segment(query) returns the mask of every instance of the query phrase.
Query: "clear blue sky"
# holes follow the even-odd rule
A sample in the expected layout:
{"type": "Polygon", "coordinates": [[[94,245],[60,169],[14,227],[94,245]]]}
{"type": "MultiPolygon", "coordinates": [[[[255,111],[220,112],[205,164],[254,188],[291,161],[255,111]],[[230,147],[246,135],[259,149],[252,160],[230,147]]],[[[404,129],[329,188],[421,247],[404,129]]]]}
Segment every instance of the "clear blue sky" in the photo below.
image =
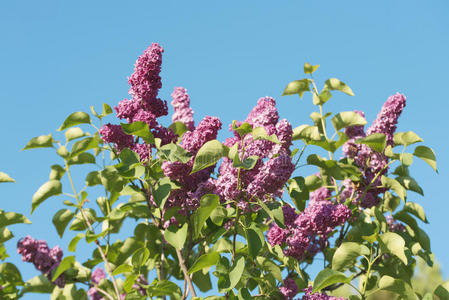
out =
{"type": "MultiPolygon", "coordinates": [[[[295,126],[310,122],[311,100],[308,96],[302,102],[295,97],[279,97],[287,82],[302,77],[302,66],[305,61],[321,65],[317,77],[319,81],[335,76],[350,84],[356,97],[336,96],[328,106],[333,112],[356,109],[364,110],[369,121],[373,120],[385,99],[398,90],[408,97],[407,106],[400,120],[399,131],[415,130],[438,155],[439,175],[434,174],[430,167],[420,162],[414,165],[413,174],[425,191],[425,198],[409,192],[409,199],[420,203],[426,210],[431,224],[424,227],[430,235],[434,252],[441,263],[445,276],[449,277],[449,256],[445,255],[449,246],[446,187],[448,182],[449,160],[447,153],[448,112],[447,86],[449,63],[449,4],[446,0],[422,1],[208,1],[167,1],[1,1],[0,6],[0,95],[1,107],[0,130],[1,136],[0,169],[16,179],[17,183],[0,185],[0,208],[30,215],[31,198],[36,189],[47,180],[50,166],[58,158],[49,150],[19,151],[31,137],[55,131],[70,112],[82,110],[88,111],[90,104],[99,107],[104,101],[112,105],[127,96],[127,78],[132,72],[134,61],[151,42],[159,42],[165,49],[162,77],[163,81],[162,98],[167,99],[176,85],[188,88],[197,121],[206,114],[219,116],[226,126],[234,119],[243,119],[259,97],[269,95],[276,98],[281,116],[289,119],[295,126]]],[[[11,261],[19,264],[26,279],[39,273],[28,264],[21,264],[14,250],[17,238],[27,234],[48,241],[50,245],[66,245],[68,241],[59,239],[50,219],[62,201],[62,197],[48,200],[30,218],[34,224],[12,226],[16,239],[7,243],[11,261]]],[[[49,299],[29,295],[26,299],[49,299]]]]}

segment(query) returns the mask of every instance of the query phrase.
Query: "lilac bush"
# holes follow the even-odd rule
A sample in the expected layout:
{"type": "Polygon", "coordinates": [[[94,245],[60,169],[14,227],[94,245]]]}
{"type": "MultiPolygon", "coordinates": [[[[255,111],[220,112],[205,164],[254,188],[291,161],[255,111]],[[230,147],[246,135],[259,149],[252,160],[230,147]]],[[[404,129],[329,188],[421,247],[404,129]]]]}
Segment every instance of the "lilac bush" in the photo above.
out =
{"type": "MultiPolygon", "coordinates": [[[[24,282],[17,267],[7,262],[0,265],[0,298],[15,299],[32,292],[50,293],[53,299],[210,299],[365,300],[387,291],[405,299],[431,299],[432,295],[415,292],[410,282],[418,256],[430,266],[433,262],[429,238],[419,225],[428,221],[420,204],[409,200],[415,196],[409,191],[423,195],[422,189],[410,174],[413,157],[422,159],[436,171],[436,160],[432,149],[419,144],[423,140],[413,131],[396,132],[397,124],[406,104],[405,96],[398,93],[388,98],[370,127],[365,128],[367,121],[363,112],[356,110],[334,114],[324,112],[325,105],[337,91],[354,96],[348,85],[335,78],[327,79],[320,90],[312,76],[319,66],[303,65],[307,77],[289,82],[282,95],[303,95],[309,92],[318,111],[312,113],[310,124],[300,125],[280,117],[274,97],[263,97],[257,100],[245,119],[225,126],[217,116],[201,116],[196,124],[189,95],[184,87],[175,87],[171,95],[171,125],[166,124],[159,118],[169,114],[168,101],[160,98],[163,47],[154,42],[136,61],[134,71],[129,78],[129,98],[117,102],[113,108],[105,103],[100,114],[91,106],[91,113],[76,112],[68,116],[59,129],[65,135],[65,143],[48,135],[33,138],[23,149],[55,148],[60,162],[51,166],[50,178],[32,197],[32,213],[46,200],[64,193],[63,208],[55,213],[52,221],[59,236],[70,235],[72,240],[64,249],[65,257],[60,247],[49,248],[46,242],[26,236],[18,242],[17,250],[24,261],[32,263],[41,275],[24,282]],[[72,179],[78,164],[92,165],[81,186],[72,179]],[[92,249],[91,258],[78,262],[77,250],[80,246],[92,249]],[[321,271],[312,278],[307,267],[320,265],[321,271]],[[224,141],[217,140],[223,127],[230,131],[224,141]],[[313,173],[306,175],[302,166],[314,168],[313,173]],[[132,231],[121,225],[126,221],[134,227],[132,231]],[[103,122],[115,111],[116,119],[103,122]]],[[[23,215],[0,211],[0,226],[30,222],[23,215]]],[[[440,285],[434,292],[444,300],[446,288],[440,285]]],[[[0,173],[1,181],[12,181],[6,174],[0,173]]],[[[0,250],[0,260],[7,259],[0,250]]]]}

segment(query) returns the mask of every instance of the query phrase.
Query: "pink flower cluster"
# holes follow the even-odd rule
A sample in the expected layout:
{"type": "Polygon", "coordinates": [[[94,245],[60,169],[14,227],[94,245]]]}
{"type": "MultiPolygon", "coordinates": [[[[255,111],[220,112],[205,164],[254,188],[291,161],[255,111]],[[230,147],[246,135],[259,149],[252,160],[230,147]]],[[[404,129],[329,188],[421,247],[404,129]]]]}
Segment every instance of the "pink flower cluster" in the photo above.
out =
{"type": "MultiPolygon", "coordinates": [[[[106,275],[102,268],[98,268],[94,270],[91,275],[91,280],[94,284],[98,285],[102,279],[106,278],[106,275]]],[[[88,295],[90,299],[91,300],[103,300],[106,298],[103,298],[101,293],[93,286],[92,285],[88,291],[88,295]]]]}
{"type": "Polygon", "coordinates": [[[346,205],[339,203],[335,203],[330,200],[332,196],[330,192],[327,188],[323,187],[310,194],[310,201],[304,211],[298,214],[287,204],[283,208],[285,228],[281,228],[276,224],[272,225],[267,234],[267,239],[271,246],[281,245],[285,247],[284,254],[295,258],[299,260],[312,257],[327,245],[327,239],[329,235],[336,227],[344,224],[352,215],[350,210],[346,205]]]}
{"type": "Polygon", "coordinates": [[[162,167],[164,174],[172,180],[179,182],[183,186],[179,189],[172,191],[167,201],[168,207],[178,206],[181,207],[183,212],[196,209],[199,205],[201,196],[205,194],[213,192],[215,188],[213,181],[210,176],[214,169],[214,165],[198,172],[191,174],[192,169],[195,157],[199,149],[207,142],[216,139],[218,132],[222,126],[221,121],[216,117],[206,116],[198,125],[195,129],[184,133],[180,145],[192,155],[190,161],[186,163],[178,162],[172,162],[164,161],[162,167]]]}
{"type": "MultiPolygon", "coordinates": [[[[153,43],[136,61],[134,72],[130,77],[128,82],[131,86],[129,92],[132,97],[130,100],[126,99],[119,102],[115,109],[117,117],[125,120],[129,123],[140,121],[147,123],[154,136],[162,140],[162,145],[167,144],[175,140],[176,137],[172,131],[164,127],[158,123],[157,118],[168,114],[167,102],[157,98],[159,90],[162,86],[160,74],[161,70],[163,48],[158,43],[153,43]]],[[[125,134],[119,125],[106,124],[100,129],[100,134],[105,142],[111,143],[115,144],[118,152],[127,147],[139,154],[142,160],[148,159],[150,146],[145,144],[134,141],[133,137],[125,134]]]]}
{"type": "MultiPolygon", "coordinates": [[[[17,248],[18,253],[22,255],[22,260],[24,261],[33,263],[36,269],[40,271],[51,281],[52,275],[52,271],[56,269],[60,263],[62,259],[63,255],[62,249],[58,246],[56,246],[51,249],[48,246],[46,240],[36,240],[29,236],[27,236],[18,241],[17,248]]],[[[60,275],[53,283],[62,288],[65,284],[65,279],[63,275],[60,275]]]]}
{"type": "Polygon", "coordinates": [[[345,298],[341,297],[337,297],[329,296],[324,293],[312,293],[312,288],[310,285],[308,288],[304,289],[305,294],[306,295],[302,296],[301,300],[346,300],[345,298]]]}
{"type": "Polygon", "coordinates": [[[172,116],[173,123],[178,121],[184,123],[189,131],[193,131],[194,129],[193,111],[190,105],[190,98],[185,88],[181,87],[176,87],[171,95],[173,100],[171,103],[174,109],[174,113],[172,116]]]}
{"type": "MultiPolygon", "coordinates": [[[[107,298],[104,298],[94,285],[99,285],[101,281],[101,280],[106,278],[106,275],[103,269],[99,268],[97,268],[92,272],[91,276],[91,280],[92,284],[88,291],[88,295],[90,300],[104,300],[107,298]]],[[[148,283],[144,276],[140,275],[137,279],[135,284],[133,285],[133,289],[138,290],[141,295],[144,296],[146,295],[146,290],[139,285],[138,283],[145,285],[149,284],[148,283]]],[[[120,295],[122,300],[123,299],[127,296],[124,292],[120,295]]]]}
{"type": "MultiPolygon", "coordinates": [[[[291,161],[289,148],[291,144],[292,134],[292,129],[291,125],[287,120],[279,120],[275,99],[269,97],[259,98],[257,103],[244,122],[248,123],[254,128],[259,127],[263,127],[269,136],[274,134],[278,137],[280,144],[265,140],[254,140],[250,133],[242,138],[237,132],[234,132],[234,137],[226,139],[224,144],[229,147],[238,144],[239,157],[242,161],[251,156],[258,156],[259,158],[253,169],[249,170],[245,170],[241,169],[239,174],[238,168],[233,167],[233,160],[225,157],[219,169],[219,176],[216,182],[216,188],[215,193],[221,196],[223,201],[234,200],[240,202],[240,205],[244,210],[249,208],[248,200],[243,200],[257,198],[263,200],[269,200],[275,197],[280,197],[283,192],[283,186],[289,178],[294,170],[294,166],[291,161]]],[[[243,124],[238,121],[237,125],[243,124]]]]}
{"type": "MultiPolygon", "coordinates": [[[[406,103],[406,99],[404,95],[398,93],[388,98],[381,110],[371,126],[364,132],[363,126],[355,126],[346,128],[345,132],[350,139],[348,142],[343,145],[343,152],[346,157],[352,158],[359,167],[364,176],[363,180],[358,188],[354,193],[354,199],[359,200],[361,208],[368,208],[377,205],[380,200],[377,195],[385,191],[375,187],[380,185],[380,177],[387,172],[386,166],[388,162],[388,158],[383,153],[379,153],[373,150],[369,146],[362,144],[356,144],[355,140],[362,138],[375,133],[381,133],[386,135],[387,145],[393,145],[393,137],[398,119],[406,103]],[[370,184],[378,173],[380,174],[367,190],[367,192],[364,191],[370,184]]],[[[364,117],[363,112],[355,111],[359,114],[364,117]]]]}

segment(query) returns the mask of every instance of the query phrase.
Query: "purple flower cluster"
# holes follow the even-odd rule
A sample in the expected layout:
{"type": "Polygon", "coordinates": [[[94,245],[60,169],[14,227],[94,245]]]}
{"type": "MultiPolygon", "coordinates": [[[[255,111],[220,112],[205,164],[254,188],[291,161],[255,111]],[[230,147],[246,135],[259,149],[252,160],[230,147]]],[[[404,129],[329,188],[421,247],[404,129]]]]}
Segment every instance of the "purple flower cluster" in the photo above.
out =
{"type": "Polygon", "coordinates": [[[172,121],[175,122],[179,121],[185,124],[189,131],[194,131],[194,123],[193,116],[194,112],[190,106],[190,98],[185,88],[181,87],[176,87],[171,95],[173,100],[171,103],[174,109],[174,113],[172,116],[172,121]]]}
{"type": "MultiPolygon", "coordinates": [[[[154,136],[162,140],[162,145],[167,144],[175,140],[176,136],[172,131],[162,126],[158,123],[157,118],[168,114],[168,109],[167,102],[157,98],[158,92],[162,85],[160,75],[161,69],[163,48],[158,43],[153,43],[136,61],[134,72],[130,77],[128,82],[131,86],[129,92],[132,97],[130,100],[126,99],[121,101],[114,107],[117,117],[131,123],[139,121],[147,123],[154,136]]],[[[125,134],[119,125],[106,124],[101,128],[100,133],[104,141],[115,144],[118,152],[127,147],[139,154],[142,160],[147,160],[149,156],[150,146],[142,143],[135,142],[133,137],[125,134]]]]}
{"type": "MultiPolygon", "coordinates": [[[[380,201],[378,195],[385,190],[376,188],[380,183],[381,176],[378,176],[375,181],[371,184],[377,174],[384,175],[387,171],[386,166],[389,158],[382,154],[372,150],[369,146],[362,144],[356,144],[354,140],[376,133],[381,133],[386,135],[387,141],[387,145],[393,145],[393,137],[398,119],[405,105],[406,101],[406,97],[398,93],[388,98],[381,110],[371,126],[364,132],[363,126],[355,126],[346,128],[345,132],[350,139],[348,142],[343,145],[343,152],[346,157],[354,159],[355,163],[358,165],[364,176],[363,180],[354,193],[354,199],[359,200],[361,208],[368,208],[377,205],[380,201]],[[369,188],[365,191],[369,185],[369,188]]],[[[355,111],[359,114],[364,117],[363,112],[355,111]]]]}
{"type": "MultiPolygon", "coordinates": [[[[56,246],[51,249],[48,246],[46,241],[42,240],[36,240],[30,237],[31,236],[26,236],[18,241],[17,248],[18,253],[22,255],[22,260],[24,261],[33,263],[36,269],[40,271],[51,281],[52,275],[52,271],[56,269],[60,263],[62,259],[63,255],[62,249],[58,246],[56,246]]],[[[65,279],[63,275],[60,275],[53,283],[62,288],[65,284],[65,279]]]]}
{"type": "MultiPolygon", "coordinates": [[[[96,285],[98,285],[102,279],[106,278],[106,275],[102,268],[97,268],[92,272],[91,277],[91,281],[96,285]]],[[[89,290],[88,291],[88,295],[90,299],[91,300],[103,300],[106,298],[103,298],[101,293],[94,287],[96,286],[91,286],[89,290]]]]}
{"type": "Polygon", "coordinates": [[[336,298],[338,297],[329,296],[324,293],[312,293],[312,287],[310,286],[302,291],[306,292],[304,296],[302,296],[301,300],[346,300],[345,298],[341,297],[336,298]]]}
{"type": "Polygon", "coordinates": [[[406,231],[406,227],[401,223],[397,222],[392,216],[388,215],[384,218],[386,218],[388,229],[393,232],[404,232],[406,231]]]}
{"type": "Polygon", "coordinates": [[[298,292],[298,288],[295,281],[293,279],[289,278],[288,278],[284,280],[283,284],[279,289],[281,293],[284,297],[284,299],[289,300],[293,300],[293,299],[296,295],[298,292]]]}
{"type": "Polygon", "coordinates": [[[271,246],[280,245],[285,245],[284,254],[295,258],[301,260],[308,257],[312,257],[325,246],[327,245],[327,239],[329,235],[336,227],[344,224],[351,216],[351,212],[347,206],[339,203],[335,203],[327,199],[331,197],[330,191],[327,188],[323,187],[311,193],[310,197],[311,199],[304,211],[298,214],[288,204],[283,207],[285,229],[281,228],[276,224],[272,225],[267,234],[267,239],[271,246]]]}
{"type": "Polygon", "coordinates": [[[162,169],[165,175],[172,180],[179,182],[183,186],[179,189],[173,190],[166,204],[170,207],[177,206],[181,207],[184,213],[189,210],[195,210],[199,205],[201,196],[205,194],[213,192],[215,188],[214,181],[209,175],[213,172],[214,166],[209,167],[193,174],[191,174],[195,156],[200,148],[207,142],[216,139],[218,132],[222,126],[221,121],[216,117],[206,116],[198,125],[194,130],[186,132],[183,136],[181,142],[181,146],[193,155],[190,161],[186,163],[165,161],[162,165],[162,169]]]}
{"type": "MultiPolygon", "coordinates": [[[[263,127],[269,136],[274,134],[278,137],[280,144],[265,140],[254,140],[250,133],[242,138],[237,132],[234,132],[234,137],[227,139],[224,144],[229,147],[238,144],[239,158],[243,160],[251,156],[258,156],[259,158],[253,169],[249,170],[240,170],[240,174],[237,168],[233,167],[233,160],[225,157],[219,169],[219,176],[216,182],[216,186],[215,193],[219,195],[223,201],[234,200],[241,202],[239,206],[244,210],[249,209],[248,201],[242,199],[248,199],[257,198],[265,201],[282,195],[284,185],[291,175],[294,170],[294,166],[291,161],[289,148],[291,144],[292,134],[292,129],[291,125],[287,120],[279,120],[275,99],[269,97],[259,98],[256,106],[252,110],[244,122],[250,124],[253,128],[258,127],[263,127]]],[[[238,125],[243,123],[237,122],[238,125]]]]}

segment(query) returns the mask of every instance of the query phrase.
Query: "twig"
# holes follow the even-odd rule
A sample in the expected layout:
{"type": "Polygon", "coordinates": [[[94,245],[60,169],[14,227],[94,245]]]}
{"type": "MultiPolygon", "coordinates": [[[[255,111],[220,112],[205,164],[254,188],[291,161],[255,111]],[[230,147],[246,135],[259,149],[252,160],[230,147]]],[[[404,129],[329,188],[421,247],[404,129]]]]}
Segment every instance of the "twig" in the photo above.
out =
{"type": "MultiPolygon", "coordinates": [[[[66,170],[71,186],[76,198],[77,202],[79,206],[80,212],[84,221],[88,227],[89,230],[93,233],[94,233],[93,227],[92,226],[83,209],[79,198],[79,194],[76,191],[69,169],[68,161],[66,160],[65,159],[65,164],[66,170]]],[[[96,238],[95,243],[104,262],[105,267],[106,271],[109,275],[111,277],[115,292],[118,300],[122,298],[121,297],[115,277],[112,274],[109,263],[102,249],[98,240],[96,238]]]]}

